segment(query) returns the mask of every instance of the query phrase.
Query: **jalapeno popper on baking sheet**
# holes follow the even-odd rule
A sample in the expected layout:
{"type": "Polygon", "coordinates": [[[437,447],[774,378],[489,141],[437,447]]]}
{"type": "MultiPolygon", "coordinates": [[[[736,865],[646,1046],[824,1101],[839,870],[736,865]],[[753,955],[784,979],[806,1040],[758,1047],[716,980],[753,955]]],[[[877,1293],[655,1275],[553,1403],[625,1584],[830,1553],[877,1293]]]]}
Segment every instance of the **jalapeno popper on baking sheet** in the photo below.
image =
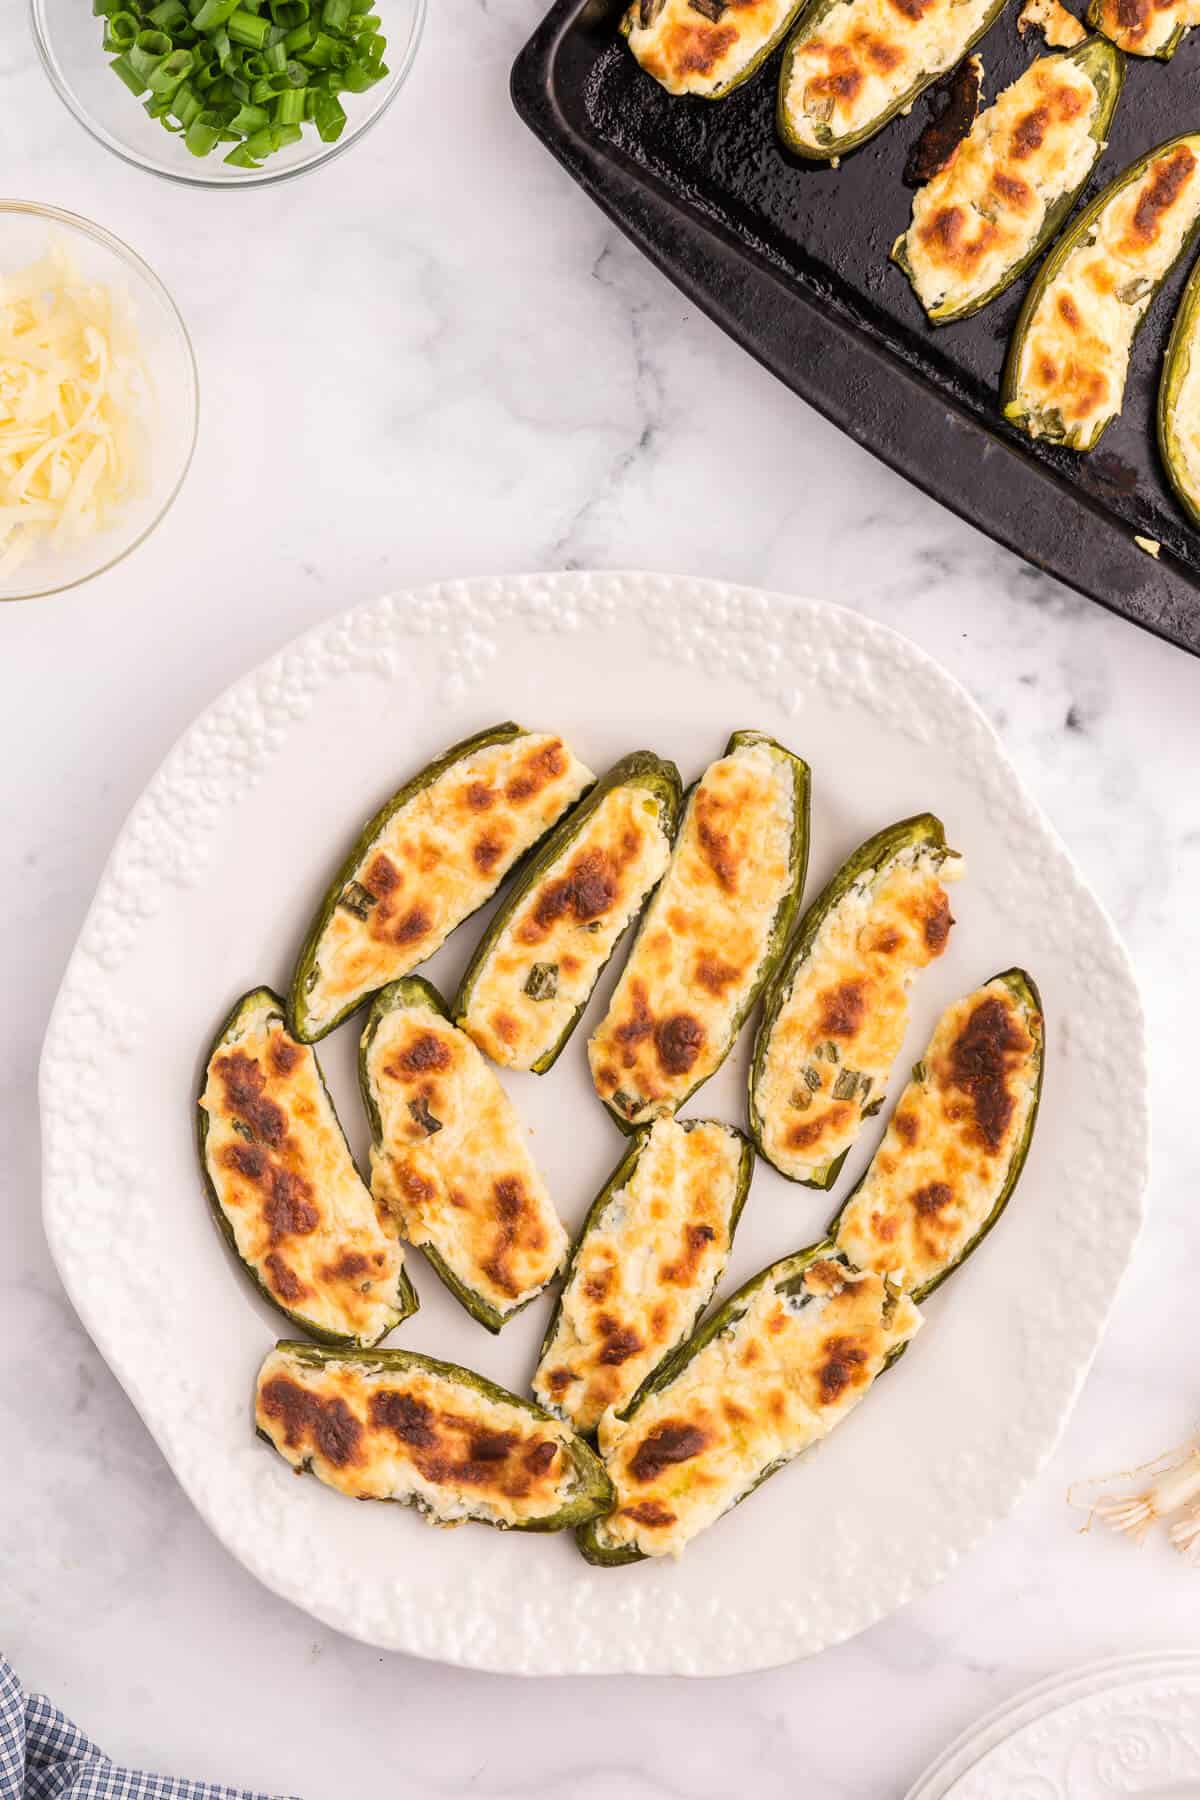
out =
{"type": "Polygon", "coordinates": [[[962,876],[963,859],[946,845],[942,823],[925,813],[876,833],[854,852],[807,911],[785,959],[766,991],[751,1063],[749,1093],[749,1130],[760,1153],[788,1178],[819,1189],[832,1186],[864,1120],[882,1108],[889,1074],[907,1029],[909,988],[920,970],[943,953],[953,924],[946,885],[962,876]]]}
{"type": "Polygon", "coordinates": [[[453,746],[401,788],[366,825],[327,891],[301,950],[289,999],[291,1029],[303,1042],[320,1039],[373,993],[432,956],[452,930],[487,901],[508,874],[595,779],[558,735],[530,732],[506,722],[453,746]]]}
{"type": "Polygon", "coordinates": [[[612,1489],[597,1457],[570,1429],[540,1408],[465,1368],[408,1351],[339,1352],[283,1341],[267,1355],[256,1381],[255,1421],[258,1434],[290,1464],[350,1498],[394,1501],[418,1509],[431,1524],[449,1527],[472,1519],[505,1530],[549,1532],[580,1525],[611,1505],[612,1489]]]}
{"type": "Polygon", "coordinates": [[[791,27],[805,0],[634,0],[623,16],[620,28],[640,66],[673,95],[690,94],[710,99],[719,99],[753,76],[791,27]]]}
{"type": "Polygon", "coordinates": [[[1117,177],[1084,211],[1048,256],[1029,290],[1013,331],[1000,392],[1005,416],[1028,435],[1081,451],[1091,450],[1121,408],[1135,336],[1161,284],[1192,239],[1200,219],[1200,134],[1164,142],[1117,177]]]}
{"type": "Polygon", "coordinates": [[[1087,22],[1127,54],[1169,61],[1190,28],[1200,22],[1200,7],[1195,0],[1092,0],[1087,13],[1087,22]]]}
{"type": "Polygon", "coordinates": [[[780,137],[791,151],[810,160],[831,161],[867,141],[914,101],[938,77],[955,66],[998,17],[1007,0],[810,0],[785,47],[778,88],[777,125],[780,137]]]}
{"type": "Polygon", "coordinates": [[[519,1119],[505,1091],[473,1042],[451,1022],[438,992],[417,976],[387,986],[375,999],[361,1040],[359,1066],[361,1089],[371,1129],[372,1192],[394,1217],[404,1238],[420,1248],[450,1290],[479,1322],[495,1333],[560,1272],[569,1242],[530,1151],[519,1119]]]}
{"type": "Polygon", "coordinates": [[[650,903],[605,1016],[589,1041],[588,1056],[596,1091],[625,1130],[674,1111],[720,1066],[782,953],[798,907],[808,856],[809,772],[806,763],[762,732],[738,731],[689,793],[668,870],[650,903]]]}
{"type": "Polygon", "coordinates": [[[865,1177],[821,1244],[770,1266],[741,1289],[650,1377],[627,1405],[603,1414],[597,1440],[617,1496],[613,1511],[579,1531],[580,1548],[589,1561],[608,1566],[682,1551],[689,1541],[834,1428],[902,1352],[922,1322],[916,1304],[961,1265],[1001,1216],[1026,1162],[1036,1120],[1042,1082],[1044,1027],[1040,1001],[1031,977],[1014,968],[946,1009],[865,1177]]]}
{"type": "Polygon", "coordinates": [[[298,1327],[330,1343],[370,1346],[417,1309],[417,1299],[403,1266],[403,1252],[394,1220],[371,1196],[357,1172],[313,1050],[293,1039],[285,1029],[283,1000],[261,987],[239,1000],[220,1029],[208,1059],[198,1105],[198,1147],[205,1184],[214,1215],[230,1247],[264,1296],[298,1327]]]}
{"type": "Polygon", "coordinates": [[[1179,502],[1192,523],[1200,527],[1200,265],[1193,269],[1179,304],[1164,359],[1157,404],[1157,427],[1160,456],[1179,502]]]}
{"type": "Polygon", "coordinates": [[[547,1328],[532,1389],[540,1402],[585,1435],[594,1432],[603,1411],[626,1403],[648,1374],[689,1335],[723,1272],[750,1185],[754,1158],[752,1146],[735,1129],[714,1121],[661,1119],[639,1133],[591,1207],[572,1252],[560,1296],[547,1328]]]}
{"type": "Polygon", "coordinates": [[[1069,52],[1039,57],[978,116],[968,136],[954,149],[948,162],[915,195],[911,225],[893,246],[892,259],[903,269],[933,324],[970,317],[1009,287],[1057,234],[1104,146],[1122,84],[1122,59],[1110,44],[1095,36],[1069,52]]]}
{"type": "Polygon", "coordinates": [[[551,835],[499,909],[465,971],[454,1006],[455,1020],[489,1056],[502,1065],[545,1073],[565,1047],[619,938],[636,917],[667,866],[678,812],[680,783],[676,767],[643,750],[623,758],[551,835]]]}

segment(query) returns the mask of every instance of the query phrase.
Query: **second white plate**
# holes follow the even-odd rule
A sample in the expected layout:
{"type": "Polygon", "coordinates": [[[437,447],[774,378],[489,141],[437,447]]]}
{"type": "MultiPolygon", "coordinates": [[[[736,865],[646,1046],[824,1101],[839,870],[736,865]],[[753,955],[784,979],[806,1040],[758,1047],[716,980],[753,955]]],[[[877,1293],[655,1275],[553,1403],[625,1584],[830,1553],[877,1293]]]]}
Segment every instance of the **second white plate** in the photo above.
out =
{"type": "MultiPolygon", "coordinates": [[[[737,1672],[787,1661],[849,1636],[932,1584],[1012,1503],[1052,1449],[1095,1348],[1140,1222],[1148,1145],[1143,1035],[1136,985],[1113,930],[967,695],[916,648],[884,628],[828,604],[666,576],[562,575],[467,582],[393,596],[329,623],[242,680],[187,732],[137,804],[111,858],[52,1016],[42,1064],[45,1223],[52,1251],[76,1307],[200,1511],[230,1550],[265,1583],[331,1625],[380,1646],[507,1672],[737,1672]],[[949,952],[919,982],[903,1071],[949,1000],[1014,962],[1035,973],[1047,1007],[1049,1056],[1040,1124],[1024,1179],[999,1230],[929,1305],[926,1328],[897,1371],[804,1466],[783,1473],[673,1563],[591,1570],[567,1538],[540,1540],[473,1527],[437,1535],[400,1508],[355,1506],[290,1471],[252,1436],[249,1401],[255,1369],[282,1322],[254,1296],[211,1227],[195,1169],[191,1117],[201,1054],[234,996],[257,982],[284,986],[306,918],[354,828],[404,777],[446,744],[504,716],[562,730],[595,769],[642,745],[673,757],[690,780],[737,726],[766,728],[805,756],[814,768],[810,899],[849,850],[880,824],[929,807],[969,859],[949,952]]],[[[587,1021],[550,1077],[508,1080],[567,1225],[574,1227],[624,1147],[586,1079],[587,1021]]],[[[531,1308],[493,1341],[460,1310],[413,1254],[422,1310],[395,1340],[464,1362],[518,1389],[529,1381],[548,1301],[531,1308]]],[[[725,1287],[821,1234],[832,1200],[787,1184],[760,1163],[725,1287]]],[[[364,1142],[353,1078],[354,1023],[322,1045],[322,1061],[353,1142],[364,1142]]],[[[747,1042],[687,1110],[742,1122],[747,1042]]],[[[424,972],[450,992],[482,925],[462,928],[424,972]]],[[[872,1147],[865,1142],[843,1176],[844,1193],[872,1147]]]]}

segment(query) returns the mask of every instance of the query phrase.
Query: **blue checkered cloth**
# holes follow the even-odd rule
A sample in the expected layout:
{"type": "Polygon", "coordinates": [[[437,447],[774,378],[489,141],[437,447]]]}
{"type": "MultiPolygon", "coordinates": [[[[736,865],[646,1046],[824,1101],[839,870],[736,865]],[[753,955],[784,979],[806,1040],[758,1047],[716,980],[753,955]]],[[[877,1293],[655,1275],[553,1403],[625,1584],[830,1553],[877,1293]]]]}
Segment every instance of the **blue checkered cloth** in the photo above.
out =
{"type": "Polygon", "coordinates": [[[0,1654],[0,1800],[271,1800],[270,1796],[181,1779],[157,1776],[117,1767],[42,1694],[26,1695],[11,1665],[0,1654]]]}

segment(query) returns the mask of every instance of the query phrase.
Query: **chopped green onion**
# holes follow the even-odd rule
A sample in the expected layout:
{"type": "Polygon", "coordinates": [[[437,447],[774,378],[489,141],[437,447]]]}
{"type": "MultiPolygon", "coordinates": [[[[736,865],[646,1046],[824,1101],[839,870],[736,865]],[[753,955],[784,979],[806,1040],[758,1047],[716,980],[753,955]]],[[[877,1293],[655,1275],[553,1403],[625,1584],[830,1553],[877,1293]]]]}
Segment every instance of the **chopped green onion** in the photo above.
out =
{"type": "Polygon", "coordinates": [[[161,0],[161,4],[156,5],[146,15],[153,26],[170,34],[190,25],[190,18],[187,10],[181,0],[161,0]]]}
{"type": "Polygon", "coordinates": [[[104,49],[122,53],[129,49],[136,39],[141,26],[135,14],[127,10],[119,10],[109,15],[104,38],[104,49]]]}
{"type": "Polygon", "coordinates": [[[239,143],[236,148],[224,158],[225,163],[233,166],[250,170],[258,170],[262,164],[248,153],[245,143],[239,143]]]}
{"type": "Polygon", "coordinates": [[[109,65],[135,96],[140,96],[146,89],[146,81],[135,72],[130,63],[127,55],[123,55],[116,58],[109,65]]]}
{"type": "Polygon", "coordinates": [[[281,73],[286,70],[288,59],[286,48],[282,40],[266,48],[263,53],[263,59],[269,72],[273,74],[281,73]]]}
{"type": "Polygon", "coordinates": [[[243,104],[228,122],[228,129],[239,138],[247,137],[270,123],[270,117],[265,108],[254,104],[243,104]]]}
{"type": "Polygon", "coordinates": [[[304,122],[306,114],[305,107],[306,89],[290,89],[280,94],[275,102],[274,115],[274,122],[281,125],[299,124],[304,122]]]}
{"type": "Polygon", "coordinates": [[[327,143],[337,141],[345,127],[347,116],[336,96],[319,93],[315,104],[313,118],[322,141],[327,143]]]}
{"type": "Polygon", "coordinates": [[[352,16],[350,0],[324,0],[321,13],[322,28],[332,34],[345,34],[352,16]]]}
{"type": "Polygon", "coordinates": [[[269,27],[267,21],[242,7],[232,13],[226,22],[229,35],[231,40],[255,50],[261,50],[265,43],[269,27]]]}
{"type": "Polygon", "coordinates": [[[193,58],[191,50],[183,48],[173,51],[160,62],[148,79],[151,92],[160,95],[170,95],[193,70],[193,58]]]}
{"type": "Polygon", "coordinates": [[[203,0],[201,6],[193,15],[192,23],[196,30],[206,34],[225,24],[238,8],[238,0],[203,0]]]}
{"type": "Polygon", "coordinates": [[[323,31],[318,31],[307,48],[299,52],[300,59],[311,66],[326,67],[333,63],[336,46],[335,41],[323,31]]]}
{"type": "Polygon", "coordinates": [[[193,155],[200,156],[209,154],[219,141],[222,127],[222,121],[217,113],[206,109],[197,115],[188,126],[184,138],[186,146],[193,155]]]}

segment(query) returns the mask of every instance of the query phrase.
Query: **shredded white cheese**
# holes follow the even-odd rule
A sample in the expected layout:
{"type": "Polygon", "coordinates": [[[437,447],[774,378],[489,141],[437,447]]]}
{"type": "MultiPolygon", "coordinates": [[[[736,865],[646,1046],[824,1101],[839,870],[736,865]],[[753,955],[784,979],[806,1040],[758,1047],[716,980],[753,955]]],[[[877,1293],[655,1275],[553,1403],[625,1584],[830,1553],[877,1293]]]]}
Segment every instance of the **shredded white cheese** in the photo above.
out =
{"type": "Polygon", "coordinates": [[[14,274],[0,276],[0,574],[8,573],[34,550],[56,540],[76,542],[110,527],[123,505],[139,491],[143,467],[147,382],[132,321],[123,298],[104,286],[84,280],[66,249],[55,243],[41,260],[14,274]]]}

